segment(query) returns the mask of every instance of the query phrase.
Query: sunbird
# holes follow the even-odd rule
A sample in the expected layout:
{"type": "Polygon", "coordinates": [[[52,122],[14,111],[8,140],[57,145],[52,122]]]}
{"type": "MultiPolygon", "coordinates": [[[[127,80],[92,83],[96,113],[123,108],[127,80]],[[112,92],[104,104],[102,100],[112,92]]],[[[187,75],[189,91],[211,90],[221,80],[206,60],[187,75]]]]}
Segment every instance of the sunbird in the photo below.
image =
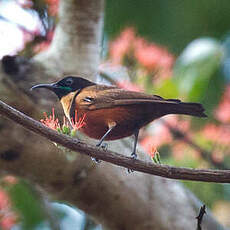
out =
{"type": "Polygon", "coordinates": [[[178,114],[189,115],[197,117],[206,117],[205,110],[200,103],[183,102],[177,99],[165,99],[157,95],[149,95],[144,93],[125,90],[115,86],[101,85],[77,76],[67,76],[57,82],[49,84],[39,84],[32,87],[31,89],[45,88],[54,92],[58,97],[62,105],[65,115],[70,121],[75,119],[76,110],[79,117],[83,116],[85,113],[85,125],[80,130],[89,137],[100,140],[96,146],[100,146],[104,140],[115,140],[134,135],[134,144],[131,156],[135,159],[137,158],[136,149],[138,138],[139,130],[144,126],[158,118],[170,114],[178,114]]]}

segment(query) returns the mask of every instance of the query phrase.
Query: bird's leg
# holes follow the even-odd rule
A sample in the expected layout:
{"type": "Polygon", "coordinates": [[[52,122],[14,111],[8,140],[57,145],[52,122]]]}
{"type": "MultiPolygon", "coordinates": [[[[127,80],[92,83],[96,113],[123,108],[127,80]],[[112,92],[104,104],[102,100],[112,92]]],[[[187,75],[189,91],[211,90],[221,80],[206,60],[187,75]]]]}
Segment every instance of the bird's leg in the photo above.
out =
{"type": "Polygon", "coordinates": [[[134,142],[133,153],[132,151],[131,156],[133,159],[137,159],[136,149],[137,145],[138,138],[139,132],[139,128],[134,134],[134,139],[135,137],[134,142]]]}
{"type": "Polygon", "coordinates": [[[116,125],[116,122],[112,122],[108,123],[108,126],[109,128],[106,132],[102,137],[96,146],[99,147],[100,147],[102,143],[107,136],[112,130],[116,125]]]}
{"type": "MultiPolygon", "coordinates": [[[[139,128],[134,134],[134,139],[135,137],[134,142],[133,153],[132,151],[131,156],[133,159],[137,159],[136,149],[138,138],[139,132],[139,128]]],[[[127,168],[128,173],[132,173],[133,171],[133,170],[128,168],[128,170],[127,168]]]]}
{"type": "MultiPolygon", "coordinates": [[[[102,137],[98,143],[98,144],[95,145],[98,147],[99,147],[103,144],[102,143],[107,136],[112,130],[116,125],[116,122],[111,122],[107,124],[109,125],[108,126],[109,128],[106,132],[102,137]]],[[[91,159],[97,163],[101,162],[97,159],[95,158],[94,158],[91,159]]],[[[102,145],[103,149],[106,149],[106,145],[104,148],[102,145]]]]}

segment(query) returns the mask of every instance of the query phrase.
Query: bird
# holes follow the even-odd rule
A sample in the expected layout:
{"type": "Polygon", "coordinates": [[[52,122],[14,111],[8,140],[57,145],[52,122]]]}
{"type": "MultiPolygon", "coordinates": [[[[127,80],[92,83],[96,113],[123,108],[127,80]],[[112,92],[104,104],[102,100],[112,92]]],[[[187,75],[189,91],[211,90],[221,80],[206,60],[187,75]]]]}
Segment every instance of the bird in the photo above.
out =
{"type": "Polygon", "coordinates": [[[133,159],[137,159],[136,148],[140,129],[149,123],[163,116],[170,114],[178,114],[189,115],[197,117],[206,117],[205,110],[201,103],[183,102],[178,99],[165,99],[157,95],[151,95],[144,93],[125,90],[115,86],[98,84],[78,76],[65,76],[64,78],[54,83],[46,84],[39,84],[32,87],[31,90],[41,88],[45,88],[54,92],[59,99],[64,111],[65,115],[70,121],[75,119],[75,112],[80,117],[85,114],[85,125],[79,130],[91,138],[99,140],[97,147],[101,146],[104,140],[110,141],[119,139],[134,135],[134,143],[131,155],[133,159]]]}

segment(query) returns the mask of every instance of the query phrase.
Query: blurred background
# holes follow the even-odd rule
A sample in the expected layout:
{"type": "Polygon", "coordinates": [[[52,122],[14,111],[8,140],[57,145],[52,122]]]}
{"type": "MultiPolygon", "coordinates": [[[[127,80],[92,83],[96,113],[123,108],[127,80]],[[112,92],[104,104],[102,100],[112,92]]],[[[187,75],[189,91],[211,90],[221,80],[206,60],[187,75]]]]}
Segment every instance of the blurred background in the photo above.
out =
{"type": "MultiPolygon", "coordinates": [[[[184,116],[168,116],[151,124],[141,131],[139,142],[151,159],[155,162],[177,166],[200,168],[230,169],[230,24],[229,20],[230,6],[229,0],[195,0],[191,1],[187,0],[144,0],[106,0],[104,30],[102,45],[101,62],[99,69],[98,81],[109,84],[114,84],[127,89],[146,92],[152,94],[157,94],[167,98],[178,98],[182,100],[202,103],[207,110],[208,119],[194,119],[184,116]]],[[[80,229],[101,229],[100,225],[95,224],[87,215],[75,208],[59,202],[49,203],[41,199],[39,195],[30,184],[20,179],[8,175],[1,178],[0,185],[0,229],[80,229]],[[57,226],[57,219],[61,226],[57,226]]],[[[22,55],[29,58],[48,48],[53,36],[58,17],[58,0],[0,0],[0,58],[6,55],[22,55]]],[[[181,182],[189,189],[204,203],[210,208],[217,219],[226,226],[230,227],[230,185],[222,184],[191,182],[181,182]]]]}

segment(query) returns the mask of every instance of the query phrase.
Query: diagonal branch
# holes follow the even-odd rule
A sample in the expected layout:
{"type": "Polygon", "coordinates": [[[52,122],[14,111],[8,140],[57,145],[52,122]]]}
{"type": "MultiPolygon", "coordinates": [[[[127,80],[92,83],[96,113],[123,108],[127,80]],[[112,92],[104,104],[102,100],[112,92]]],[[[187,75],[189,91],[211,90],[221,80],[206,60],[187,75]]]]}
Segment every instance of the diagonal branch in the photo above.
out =
{"type": "Polygon", "coordinates": [[[0,102],[0,114],[30,130],[42,136],[67,148],[95,158],[134,170],[158,176],[174,179],[188,180],[210,182],[226,183],[230,183],[230,170],[207,170],[183,168],[177,167],[173,167],[166,165],[160,165],[133,159],[117,153],[110,151],[104,151],[92,145],[87,144],[80,141],[59,133],[46,127],[39,122],[29,117],[13,108],[1,101],[0,102]]]}

